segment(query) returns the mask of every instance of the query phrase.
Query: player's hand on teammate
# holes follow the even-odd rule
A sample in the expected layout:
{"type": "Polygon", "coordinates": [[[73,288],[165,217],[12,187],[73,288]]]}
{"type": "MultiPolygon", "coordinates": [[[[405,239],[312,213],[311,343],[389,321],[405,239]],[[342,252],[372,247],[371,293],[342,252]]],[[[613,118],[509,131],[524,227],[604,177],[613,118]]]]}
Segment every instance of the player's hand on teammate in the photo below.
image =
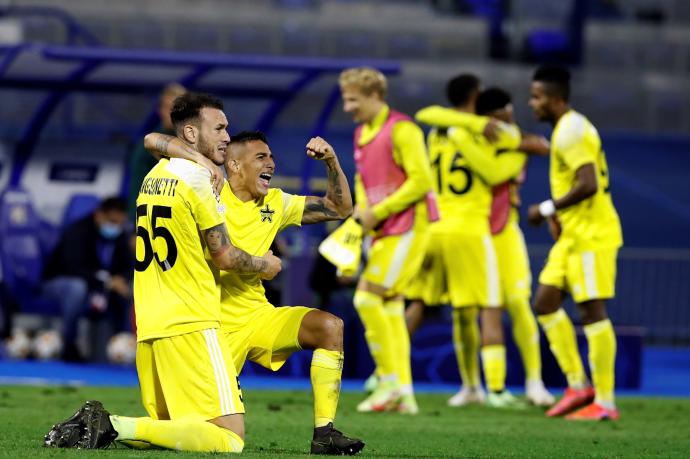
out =
{"type": "Polygon", "coordinates": [[[306,154],[310,157],[319,160],[324,160],[336,157],[334,150],[330,144],[320,137],[315,137],[310,139],[306,146],[306,154]]]}
{"type": "Polygon", "coordinates": [[[540,212],[539,204],[531,204],[528,209],[528,220],[531,225],[536,226],[540,226],[544,222],[544,218],[540,212]]]}
{"type": "Polygon", "coordinates": [[[535,155],[544,156],[548,156],[550,152],[550,143],[544,136],[532,134],[523,134],[522,140],[519,149],[524,152],[535,155]]]}
{"type": "Polygon", "coordinates": [[[195,158],[195,161],[200,165],[207,169],[211,174],[211,183],[214,190],[219,195],[225,183],[225,178],[223,173],[219,167],[208,158],[202,154],[198,154],[195,158]]]}
{"type": "Polygon", "coordinates": [[[375,216],[371,208],[368,208],[362,211],[360,207],[356,207],[352,217],[362,226],[363,234],[365,234],[376,228],[379,222],[375,216]]]}
{"type": "Polygon", "coordinates": [[[489,120],[485,126],[482,133],[491,143],[497,140],[500,132],[502,128],[502,122],[497,119],[493,118],[489,118],[489,120]]]}
{"type": "Polygon", "coordinates": [[[262,257],[266,262],[264,269],[260,272],[260,277],[265,280],[270,280],[274,278],[282,269],[282,262],[279,258],[274,255],[272,250],[270,250],[262,257]]]}

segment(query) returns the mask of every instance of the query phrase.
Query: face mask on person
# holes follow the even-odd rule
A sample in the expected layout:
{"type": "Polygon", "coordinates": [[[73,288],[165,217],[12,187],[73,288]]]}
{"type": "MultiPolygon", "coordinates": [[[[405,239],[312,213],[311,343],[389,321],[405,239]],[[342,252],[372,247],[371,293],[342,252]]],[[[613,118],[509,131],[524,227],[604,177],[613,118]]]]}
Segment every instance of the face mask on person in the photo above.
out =
{"type": "Polygon", "coordinates": [[[106,239],[111,240],[115,239],[122,234],[123,229],[121,225],[105,222],[107,223],[102,223],[99,227],[99,231],[101,236],[106,239]]]}

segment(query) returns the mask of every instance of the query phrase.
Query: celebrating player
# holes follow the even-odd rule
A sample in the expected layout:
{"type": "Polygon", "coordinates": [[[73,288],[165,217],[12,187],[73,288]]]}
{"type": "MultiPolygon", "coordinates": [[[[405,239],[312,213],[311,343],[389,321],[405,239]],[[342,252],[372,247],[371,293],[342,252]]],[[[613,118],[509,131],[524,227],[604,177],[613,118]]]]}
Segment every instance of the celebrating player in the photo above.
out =
{"type": "Polygon", "coordinates": [[[519,130],[510,124],[502,127],[497,143],[493,144],[481,133],[487,119],[474,116],[481,83],[475,75],[462,74],[452,79],[447,86],[447,96],[453,108],[434,106],[426,108],[417,113],[416,120],[434,126],[428,137],[430,159],[436,174],[436,187],[442,219],[431,227],[431,240],[425,259],[425,268],[417,277],[407,293],[410,299],[421,300],[427,304],[439,304],[443,295],[447,290],[453,310],[453,338],[464,388],[448,401],[451,406],[458,406],[473,402],[483,402],[485,397],[480,385],[478,356],[480,338],[476,323],[477,310],[481,308],[481,351],[485,377],[490,391],[486,401],[488,405],[502,408],[519,407],[523,404],[505,389],[506,361],[501,319],[503,302],[496,256],[491,238],[489,219],[492,197],[491,185],[498,185],[518,174],[524,164],[524,153],[512,152],[496,155],[497,148],[517,149],[521,141],[519,130]],[[467,125],[473,129],[453,126],[467,125]]]}
{"type": "MultiPolygon", "coordinates": [[[[260,276],[256,275],[220,271],[218,278],[221,290],[222,327],[239,373],[248,359],[274,371],[280,369],[291,354],[303,349],[314,349],[311,367],[311,376],[314,398],[315,425],[311,451],[315,454],[355,454],[365,446],[359,439],[348,438],[333,428],[339,395],[343,361],[343,321],[327,312],[305,307],[275,307],[267,301],[260,276]]],[[[275,171],[275,162],[266,137],[260,132],[242,132],[233,137],[229,149],[229,156],[225,165],[228,181],[223,181],[220,203],[226,207],[226,220],[233,243],[250,253],[266,253],[278,232],[289,226],[344,219],[352,213],[352,202],[349,186],[333,148],[324,140],[318,137],[310,140],[306,147],[308,156],[323,161],[328,170],[328,188],[325,197],[291,195],[277,188],[268,188],[275,171]]],[[[146,140],[149,147],[165,146],[159,150],[164,155],[185,157],[208,164],[204,157],[176,139],[150,133],[146,140]]]]}
{"type": "MultiPolygon", "coordinates": [[[[220,304],[213,274],[204,257],[202,238],[208,246],[212,264],[221,269],[231,269],[244,274],[272,278],[280,269],[280,260],[269,253],[261,257],[251,256],[230,244],[223,208],[212,190],[208,170],[194,163],[183,159],[162,159],[143,180],[137,204],[137,242],[134,289],[138,341],[136,362],[143,404],[149,416],[136,418],[110,415],[99,401],[88,401],[69,419],[54,426],[45,438],[46,446],[89,448],[104,448],[117,439],[140,447],[148,445],[177,450],[208,452],[241,452],[244,445],[244,410],[234,363],[224,336],[218,332],[221,316],[220,304]]],[[[190,146],[218,165],[223,163],[228,143],[227,122],[221,101],[209,96],[188,93],[176,99],[171,115],[179,141],[190,146]]]]}
{"type": "Polygon", "coordinates": [[[616,339],[613,327],[606,313],[605,301],[615,295],[616,259],[618,250],[622,243],[622,233],[619,219],[610,195],[608,169],[606,159],[597,130],[586,117],[572,109],[569,103],[570,73],[561,67],[541,67],[534,73],[529,104],[537,118],[553,125],[550,171],[551,199],[530,206],[528,216],[531,223],[537,225],[549,218],[556,217],[561,227],[559,237],[550,252],[545,266],[540,275],[535,301],[535,308],[552,350],[568,382],[564,397],[547,412],[547,416],[560,416],[579,408],[584,407],[568,415],[566,419],[579,420],[618,419],[619,415],[614,402],[614,369],[616,349],[616,339]],[[566,293],[571,294],[580,312],[589,348],[589,359],[594,388],[589,385],[578,350],[573,325],[561,305],[566,293]]]}
{"type": "Polygon", "coordinates": [[[373,237],[366,265],[356,288],[354,304],[365,329],[365,336],[376,367],[379,383],[371,395],[358,405],[358,411],[365,412],[390,410],[411,414],[419,412],[413,392],[410,357],[410,344],[404,314],[403,288],[419,270],[426,244],[426,229],[430,221],[437,219],[437,210],[432,191],[432,176],[426,156],[423,134],[420,128],[407,116],[389,108],[385,101],[387,86],[385,76],[373,68],[352,68],[342,72],[339,81],[345,112],[349,113],[358,125],[354,137],[356,204],[355,216],[361,223],[364,234],[372,233],[373,237]]]}
{"type": "MultiPolygon", "coordinates": [[[[498,262],[501,288],[503,292],[504,303],[512,322],[513,337],[521,354],[526,376],[526,399],[537,406],[550,406],[555,402],[554,398],[544,387],[541,374],[541,361],[538,326],[530,306],[531,282],[531,275],[526,245],[518,221],[518,208],[520,204],[519,188],[524,180],[526,156],[520,155],[514,158],[523,164],[522,169],[507,181],[494,187],[490,218],[490,227],[498,262]]],[[[479,95],[476,106],[478,115],[490,116],[509,124],[514,124],[513,109],[510,94],[499,88],[488,88],[479,95]]],[[[529,141],[533,152],[537,151],[542,155],[549,155],[549,143],[542,137],[523,133],[523,143],[520,147],[525,148],[525,142],[529,141]]],[[[498,152],[503,155],[508,152],[498,152]]]]}

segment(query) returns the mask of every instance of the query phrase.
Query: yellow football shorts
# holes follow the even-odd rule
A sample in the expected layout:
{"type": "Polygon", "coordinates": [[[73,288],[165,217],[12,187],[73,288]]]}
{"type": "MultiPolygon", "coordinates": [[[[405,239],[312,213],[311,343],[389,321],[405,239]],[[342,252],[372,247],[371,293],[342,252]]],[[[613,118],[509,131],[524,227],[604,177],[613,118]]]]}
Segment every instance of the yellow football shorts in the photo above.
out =
{"type": "Polygon", "coordinates": [[[215,328],[180,335],[144,341],[137,344],[136,363],[143,405],[152,419],[171,420],[190,418],[202,420],[209,420],[220,416],[245,413],[237,374],[224,336],[215,328]]]}
{"type": "Polygon", "coordinates": [[[426,251],[418,274],[413,277],[405,291],[405,298],[412,300],[422,300],[426,306],[437,306],[448,302],[446,276],[442,246],[438,243],[439,239],[432,231],[429,238],[426,251]]]}
{"type": "Polygon", "coordinates": [[[448,299],[453,307],[500,307],[502,303],[497,259],[490,234],[468,234],[451,231],[432,225],[430,233],[430,239],[424,268],[418,274],[406,292],[408,299],[423,299],[428,304],[437,304],[444,300],[444,294],[447,289],[448,299]]]}
{"type": "Polygon", "coordinates": [[[523,234],[517,221],[510,221],[500,233],[492,236],[493,241],[498,264],[501,289],[504,297],[507,301],[514,299],[526,298],[529,299],[531,295],[531,273],[528,255],[523,234]]]}
{"type": "Polygon", "coordinates": [[[574,240],[567,238],[560,238],[554,245],[549,254],[545,265],[539,277],[540,284],[552,286],[569,292],[576,304],[595,299],[606,299],[615,297],[616,263],[618,248],[601,248],[584,250],[578,247],[574,240]]]}
{"type": "Polygon", "coordinates": [[[428,226],[424,225],[413,229],[400,235],[387,236],[376,240],[369,249],[367,263],[361,276],[370,283],[385,287],[390,294],[399,294],[404,292],[408,284],[418,273],[424,257],[428,240],[428,226]]]}
{"type": "Polygon", "coordinates": [[[282,367],[291,354],[300,350],[298,335],[302,320],[306,314],[314,309],[301,306],[274,307],[268,303],[264,307],[257,309],[247,321],[245,326],[233,331],[225,331],[224,333],[230,352],[234,359],[234,368],[240,373],[247,359],[252,361],[266,368],[276,371],[282,367]]]}

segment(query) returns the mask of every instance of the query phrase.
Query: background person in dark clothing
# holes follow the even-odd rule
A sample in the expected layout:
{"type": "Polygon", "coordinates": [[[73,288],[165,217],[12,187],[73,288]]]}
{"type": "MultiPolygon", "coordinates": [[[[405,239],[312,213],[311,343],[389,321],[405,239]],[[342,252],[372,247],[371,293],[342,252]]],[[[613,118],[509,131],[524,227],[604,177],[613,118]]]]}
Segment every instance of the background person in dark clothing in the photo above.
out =
{"type": "MultiPolygon", "coordinates": [[[[130,155],[128,169],[129,175],[128,212],[130,221],[136,221],[136,202],[143,179],[148,173],[157,163],[160,158],[159,153],[148,151],[144,148],[143,135],[130,155]]],[[[160,125],[157,131],[166,134],[174,136],[175,134],[170,116],[171,109],[176,98],[186,93],[186,89],[182,86],[176,83],[170,83],[164,88],[159,97],[158,106],[158,114],[160,121],[160,125]]]]}
{"type": "MultiPolygon", "coordinates": [[[[130,329],[131,293],[130,281],[133,273],[133,260],[129,243],[129,236],[125,230],[127,219],[127,204],[122,198],[111,197],[104,200],[94,212],[64,228],[56,247],[46,263],[43,275],[45,294],[57,300],[61,306],[63,323],[63,360],[83,360],[76,346],[79,319],[89,313],[106,314],[114,332],[130,329]]],[[[97,355],[104,350],[92,349],[90,355],[97,355]]]]}

